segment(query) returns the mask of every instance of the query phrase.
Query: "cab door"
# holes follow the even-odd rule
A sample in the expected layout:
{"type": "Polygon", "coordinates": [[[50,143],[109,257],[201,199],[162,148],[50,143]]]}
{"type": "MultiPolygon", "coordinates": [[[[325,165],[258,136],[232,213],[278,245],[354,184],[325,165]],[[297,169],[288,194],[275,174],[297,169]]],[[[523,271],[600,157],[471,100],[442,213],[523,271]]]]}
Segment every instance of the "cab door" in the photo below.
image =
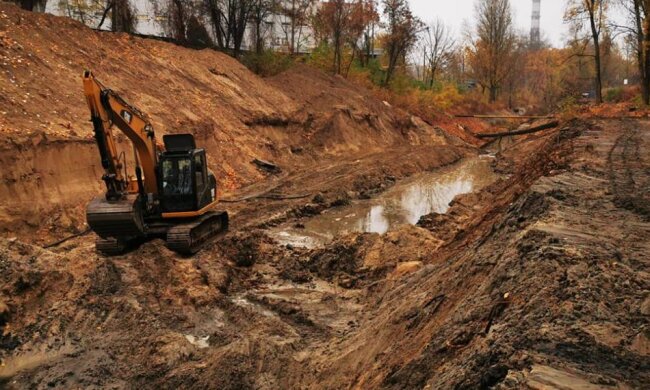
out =
{"type": "Polygon", "coordinates": [[[205,151],[200,149],[195,152],[193,157],[194,173],[194,179],[196,191],[196,199],[197,209],[201,209],[212,202],[212,198],[210,181],[208,175],[207,163],[205,151]]]}

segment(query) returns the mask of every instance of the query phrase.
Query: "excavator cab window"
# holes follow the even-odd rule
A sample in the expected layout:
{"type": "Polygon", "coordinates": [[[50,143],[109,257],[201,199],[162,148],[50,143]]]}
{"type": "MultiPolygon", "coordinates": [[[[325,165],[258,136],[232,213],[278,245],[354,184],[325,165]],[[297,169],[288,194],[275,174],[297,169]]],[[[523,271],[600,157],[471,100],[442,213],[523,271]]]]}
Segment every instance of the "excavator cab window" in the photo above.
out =
{"type": "Polygon", "coordinates": [[[164,211],[171,212],[196,210],[196,193],[194,179],[193,158],[188,154],[177,155],[172,154],[167,156],[162,156],[160,162],[160,184],[161,201],[164,211]]]}
{"type": "Polygon", "coordinates": [[[191,171],[191,160],[188,158],[180,158],[176,159],[166,159],[162,161],[162,177],[163,193],[166,195],[187,195],[192,194],[193,190],[191,171]]]}
{"type": "Polygon", "coordinates": [[[206,206],[212,202],[212,191],[216,191],[215,185],[210,181],[207,164],[205,151],[202,149],[196,149],[194,152],[194,166],[196,189],[197,208],[200,209],[206,206]]]}
{"type": "Polygon", "coordinates": [[[203,188],[205,184],[204,173],[204,156],[198,152],[194,157],[194,163],[197,191],[203,188]]]}

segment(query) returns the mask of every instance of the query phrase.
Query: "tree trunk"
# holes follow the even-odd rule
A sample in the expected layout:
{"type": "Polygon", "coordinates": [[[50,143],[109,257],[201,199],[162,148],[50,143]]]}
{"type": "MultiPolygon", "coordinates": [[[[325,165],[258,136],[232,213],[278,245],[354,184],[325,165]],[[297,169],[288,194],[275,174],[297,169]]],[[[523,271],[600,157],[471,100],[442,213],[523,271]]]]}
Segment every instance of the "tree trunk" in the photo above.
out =
{"type": "Polygon", "coordinates": [[[296,15],[295,0],[292,0],[291,19],[291,27],[290,48],[290,53],[293,54],[295,53],[295,43],[296,27],[295,18],[296,20],[296,15]]]}
{"type": "Polygon", "coordinates": [[[644,104],[648,105],[650,101],[650,94],[649,75],[646,71],[645,66],[645,51],[644,43],[645,45],[644,23],[642,19],[642,6],[641,2],[646,0],[634,0],[634,18],[635,24],[637,45],[636,49],[637,61],[637,65],[640,78],[642,97],[644,104]]]}
{"type": "Polygon", "coordinates": [[[490,103],[494,103],[497,101],[498,93],[498,87],[495,85],[491,85],[489,88],[489,101],[490,103]]]}
{"type": "Polygon", "coordinates": [[[644,20],[642,30],[643,37],[642,42],[642,63],[643,63],[641,72],[642,80],[642,89],[644,102],[646,105],[650,104],[650,28],[650,0],[642,0],[645,1],[645,6],[643,10],[644,14],[644,20]]]}
{"type": "Polygon", "coordinates": [[[25,10],[33,11],[35,6],[36,6],[37,0],[21,0],[20,3],[21,8],[25,10]]]}
{"type": "Polygon", "coordinates": [[[102,26],[105,21],[108,14],[113,8],[114,4],[114,1],[110,1],[107,5],[107,7],[105,8],[99,23],[98,22],[98,26],[96,27],[98,30],[101,29],[102,26]]]}
{"type": "Polygon", "coordinates": [[[594,84],[596,95],[596,100],[598,104],[603,103],[602,92],[602,78],[601,57],[601,53],[599,44],[599,40],[600,30],[596,27],[595,13],[597,12],[595,3],[591,3],[590,9],[588,10],[594,48],[595,76],[594,84]]]}

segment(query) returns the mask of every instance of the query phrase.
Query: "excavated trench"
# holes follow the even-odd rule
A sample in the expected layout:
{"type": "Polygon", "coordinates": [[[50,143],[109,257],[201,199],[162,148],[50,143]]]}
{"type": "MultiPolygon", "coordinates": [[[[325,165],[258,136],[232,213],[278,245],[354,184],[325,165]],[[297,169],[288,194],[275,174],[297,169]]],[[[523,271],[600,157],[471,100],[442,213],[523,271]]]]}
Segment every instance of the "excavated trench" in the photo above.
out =
{"type": "Polygon", "coordinates": [[[337,237],[352,233],[375,233],[384,234],[402,225],[408,224],[413,225],[417,224],[421,217],[432,213],[445,214],[456,196],[477,191],[492,183],[500,177],[492,168],[493,157],[488,154],[475,157],[469,157],[459,162],[432,172],[421,173],[397,182],[395,185],[375,198],[351,201],[349,205],[345,205],[325,210],[321,214],[305,220],[283,224],[270,230],[268,234],[280,244],[313,249],[329,243],[337,237]]]}

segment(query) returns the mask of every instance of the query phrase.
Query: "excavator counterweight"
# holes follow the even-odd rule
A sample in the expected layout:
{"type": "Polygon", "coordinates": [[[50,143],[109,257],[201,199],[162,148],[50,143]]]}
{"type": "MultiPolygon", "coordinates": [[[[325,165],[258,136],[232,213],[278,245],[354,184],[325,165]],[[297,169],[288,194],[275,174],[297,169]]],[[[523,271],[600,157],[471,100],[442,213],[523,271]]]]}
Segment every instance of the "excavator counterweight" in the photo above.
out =
{"type": "Polygon", "coordinates": [[[121,254],[136,244],[152,238],[163,238],[170,249],[183,254],[195,254],[210,240],[228,228],[228,214],[224,211],[216,211],[217,182],[215,176],[208,168],[206,151],[196,147],[194,137],[190,134],[170,134],[163,137],[164,146],[157,142],[153,126],[142,112],[130,105],[115,92],[104,87],[89,71],[85,71],[83,77],[84,92],[91,114],[91,119],[104,173],[102,178],[106,185],[106,193],[93,199],[87,207],[86,215],[89,226],[99,236],[96,246],[99,251],[108,255],[121,254]],[[135,168],[133,175],[127,172],[124,154],[118,153],[118,144],[113,133],[115,129],[121,131],[133,144],[135,168]]]}

